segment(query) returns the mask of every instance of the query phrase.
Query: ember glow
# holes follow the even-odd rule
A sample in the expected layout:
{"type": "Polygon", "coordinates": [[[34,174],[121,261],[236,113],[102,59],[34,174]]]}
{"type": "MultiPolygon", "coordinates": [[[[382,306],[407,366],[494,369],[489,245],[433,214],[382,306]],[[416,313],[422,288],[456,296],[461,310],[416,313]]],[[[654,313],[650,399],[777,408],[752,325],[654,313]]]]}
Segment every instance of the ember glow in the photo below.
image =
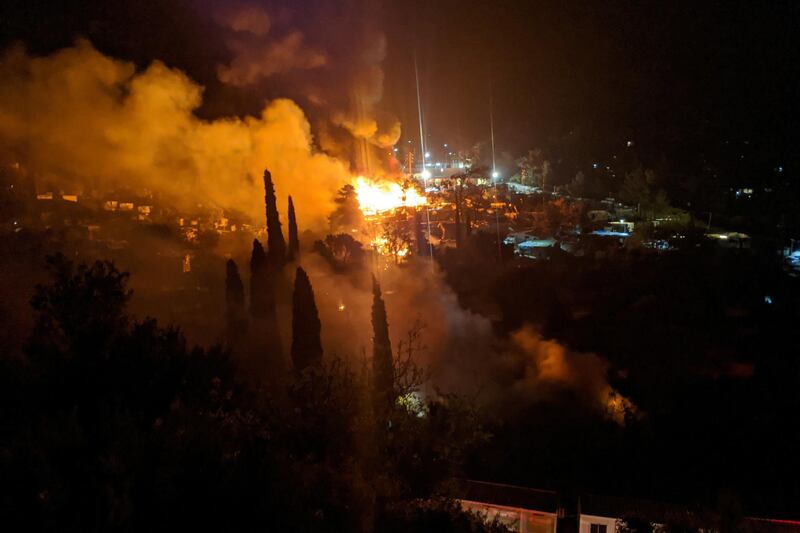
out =
{"type": "Polygon", "coordinates": [[[381,255],[388,256],[394,256],[398,260],[406,258],[410,251],[407,243],[390,241],[390,240],[383,236],[378,236],[370,241],[371,247],[381,255]]]}
{"type": "Polygon", "coordinates": [[[360,175],[355,181],[354,185],[359,203],[362,211],[365,215],[370,216],[393,210],[402,207],[418,207],[427,203],[426,197],[422,195],[413,187],[405,188],[396,182],[386,181],[369,181],[360,175]]]}

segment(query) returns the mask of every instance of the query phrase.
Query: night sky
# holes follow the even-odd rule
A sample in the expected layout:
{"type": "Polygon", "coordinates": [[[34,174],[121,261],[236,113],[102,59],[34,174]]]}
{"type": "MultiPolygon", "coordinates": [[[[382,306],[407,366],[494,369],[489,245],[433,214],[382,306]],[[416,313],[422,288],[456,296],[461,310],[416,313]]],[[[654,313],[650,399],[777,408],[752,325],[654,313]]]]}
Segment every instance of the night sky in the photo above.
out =
{"type": "Polygon", "coordinates": [[[470,2],[453,0],[392,2],[336,2],[304,1],[256,2],[271,13],[273,34],[300,30],[307,44],[327,53],[331,59],[324,69],[276,75],[253,87],[231,87],[217,80],[216,67],[231,55],[212,12],[228,3],[193,0],[135,2],[9,0],[0,9],[0,45],[23,41],[32,52],[43,53],[69,45],[78,36],[87,36],[102,52],[144,65],[157,58],[184,70],[206,87],[204,107],[198,112],[207,117],[258,112],[265,99],[285,95],[296,99],[315,120],[319,112],[306,103],[309,84],[334,100],[347,96],[334,94],[348,85],[349,60],[360,53],[358,35],[365,27],[387,35],[382,112],[398,117],[404,126],[404,138],[418,138],[412,58],[418,57],[427,130],[433,148],[446,143],[461,149],[489,139],[489,93],[493,96],[498,151],[515,157],[534,147],[549,149],[574,145],[573,156],[583,162],[606,157],[629,139],[635,142],[641,158],[655,162],[664,157],[697,162],[726,142],[747,143],[763,163],[793,167],[797,140],[800,50],[797,28],[800,21],[800,4],[789,2],[536,2],[522,1],[470,2]]]}

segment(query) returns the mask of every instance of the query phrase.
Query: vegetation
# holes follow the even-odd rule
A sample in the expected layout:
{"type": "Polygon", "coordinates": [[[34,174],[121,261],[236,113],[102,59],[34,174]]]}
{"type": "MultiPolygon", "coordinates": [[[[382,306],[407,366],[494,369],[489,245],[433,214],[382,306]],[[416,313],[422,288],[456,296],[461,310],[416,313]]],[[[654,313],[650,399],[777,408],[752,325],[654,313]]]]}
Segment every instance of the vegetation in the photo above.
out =
{"type": "Polygon", "coordinates": [[[288,254],[287,258],[290,262],[296,260],[299,256],[300,247],[298,233],[298,229],[294,205],[291,195],[288,198],[288,229],[289,233],[288,254]]]}
{"type": "MultiPolygon", "coordinates": [[[[496,531],[441,497],[445,482],[457,473],[468,449],[484,438],[473,411],[452,397],[429,396],[414,412],[401,402],[388,403],[390,426],[376,422],[371,413],[372,379],[349,368],[339,359],[321,360],[287,376],[280,385],[244,385],[236,365],[225,350],[190,348],[178,329],[159,327],[154,320],[135,321],[126,313],[128,276],[106,261],[77,266],[59,254],[48,259],[52,282],[38,286],[32,302],[37,319],[23,360],[0,358],[1,453],[0,458],[0,511],[8,528],[29,530],[188,529],[307,531],[425,531],[440,525],[444,531],[496,531]]],[[[298,271],[298,306],[312,316],[313,295],[303,270],[298,271]]],[[[393,383],[392,390],[418,393],[419,382],[393,383]]],[[[393,369],[396,376],[409,373],[393,369]]]]}
{"type": "Polygon", "coordinates": [[[268,235],[267,243],[270,262],[270,268],[278,269],[283,265],[286,260],[287,253],[286,244],[282,231],[273,182],[270,171],[265,169],[264,174],[265,196],[266,222],[268,235]]]}

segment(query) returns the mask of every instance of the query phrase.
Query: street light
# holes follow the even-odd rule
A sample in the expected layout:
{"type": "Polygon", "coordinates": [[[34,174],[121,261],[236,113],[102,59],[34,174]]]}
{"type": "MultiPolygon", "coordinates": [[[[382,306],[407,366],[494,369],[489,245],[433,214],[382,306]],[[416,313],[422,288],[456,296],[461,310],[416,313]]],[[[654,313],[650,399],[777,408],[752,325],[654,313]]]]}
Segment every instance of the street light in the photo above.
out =
{"type": "Polygon", "coordinates": [[[496,170],[492,172],[492,178],[495,179],[499,178],[500,175],[498,171],[497,172],[496,170]]]}
{"type": "Polygon", "coordinates": [[[429,179],[431,176],[431,172],[429,171],[430,170],[424,169],[421,174],[421,177],[425,180],[429,179]]]}

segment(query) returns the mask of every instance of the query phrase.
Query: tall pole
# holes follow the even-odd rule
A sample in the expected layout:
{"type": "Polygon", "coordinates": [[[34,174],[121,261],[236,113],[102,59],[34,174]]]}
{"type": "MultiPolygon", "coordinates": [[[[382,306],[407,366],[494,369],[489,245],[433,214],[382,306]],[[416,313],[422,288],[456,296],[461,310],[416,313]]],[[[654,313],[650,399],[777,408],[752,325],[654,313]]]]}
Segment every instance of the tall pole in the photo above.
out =
{"type": "MultiPolygon", "coordinates": [[[[420,141],[422,165],[422,172],[424,191],[427,194],[427,172],[425,160],[425,142],[423,126],[423,118],[421,102],[419,76],[418,69],[416,51],[414,52],[414,63],[416,86],[417,103],[418,111],[420,135],[420,141]]],[[[429,250],[431,261],[433,263],[433,253],[431,237],[431,230],[429,210],[427,203],[427,195],[425,206],[426,220],[428,236],[429,250]]]]}
{"type": "MultiPolygon", "coordinates": [[[[497,183],[497,178],[494,135],[493,120],[493,98],[492,83],[490,78],[489,112],[490,110],[490,131],[492,155],[492,171],[491,178],[495,187],[495,194],[496,200],[499,200],[499,191],[497,183]]],[[[496,232],[498,252],[498,261],[502,263],[502,245],[500,240],[499,217],[499,213],[498,208],[495,208],[496,220],[496,232]]]]}

